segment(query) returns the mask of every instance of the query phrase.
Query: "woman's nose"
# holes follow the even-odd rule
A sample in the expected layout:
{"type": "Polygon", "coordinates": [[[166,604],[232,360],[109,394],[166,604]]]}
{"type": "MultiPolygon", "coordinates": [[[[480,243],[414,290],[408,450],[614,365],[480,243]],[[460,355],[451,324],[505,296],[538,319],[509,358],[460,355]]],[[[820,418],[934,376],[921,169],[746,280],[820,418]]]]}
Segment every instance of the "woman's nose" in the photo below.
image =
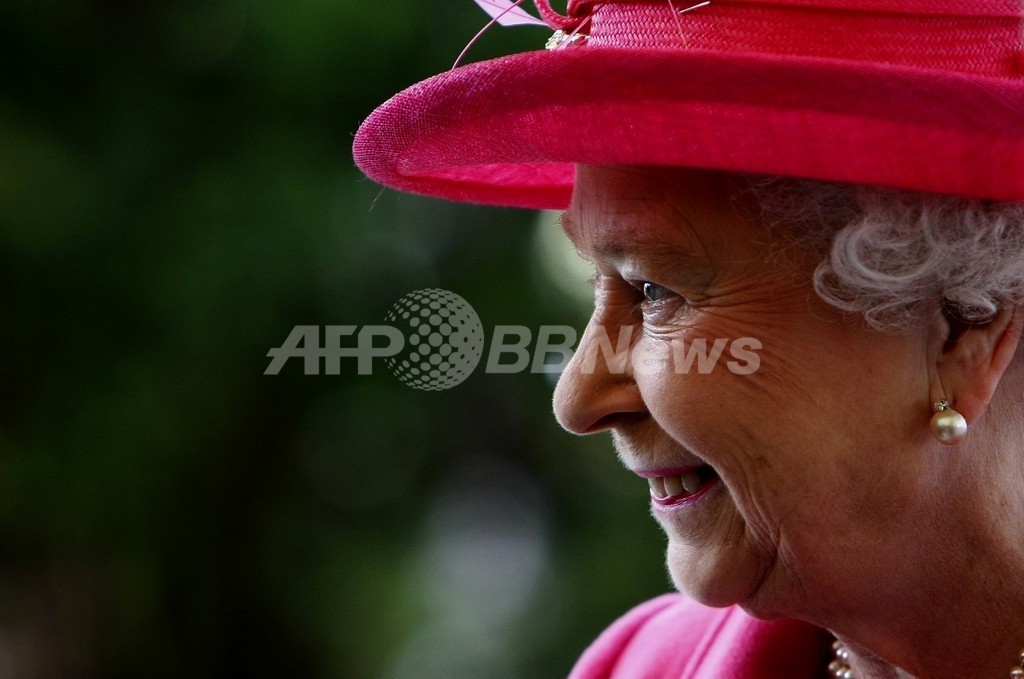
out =
{"type": "Polygon", "coordinates": [[[628,332],[633,329],[625,326],[614,328],[609,332],[607,326],[598,323],[592,318],[585,331],[576,352],[559,379],[554,393],[554,412],[561,426],[570,432],[583,435],[613,428],[644,414],[646,409],[634,379],[630,356],[631,337],[628,332]]]}

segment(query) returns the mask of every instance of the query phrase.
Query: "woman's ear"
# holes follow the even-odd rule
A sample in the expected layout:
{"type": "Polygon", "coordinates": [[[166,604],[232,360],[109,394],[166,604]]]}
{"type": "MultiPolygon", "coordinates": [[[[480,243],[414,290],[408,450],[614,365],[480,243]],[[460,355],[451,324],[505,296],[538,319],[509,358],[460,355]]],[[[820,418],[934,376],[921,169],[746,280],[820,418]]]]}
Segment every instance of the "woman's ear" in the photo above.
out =
{"type": "Polygon", "coordinates": [[[1024,310],[1014,308],[1000,310],[995,318],[985,324],[966,324],[945,313],[937,314],[932,326],[929,341],[929,362],[932,372],[930,379],[930,403],[946,398],[969,423],[975,422],[985,411],[999,383],[1017,350],[1024,325],[1024,310]]]}

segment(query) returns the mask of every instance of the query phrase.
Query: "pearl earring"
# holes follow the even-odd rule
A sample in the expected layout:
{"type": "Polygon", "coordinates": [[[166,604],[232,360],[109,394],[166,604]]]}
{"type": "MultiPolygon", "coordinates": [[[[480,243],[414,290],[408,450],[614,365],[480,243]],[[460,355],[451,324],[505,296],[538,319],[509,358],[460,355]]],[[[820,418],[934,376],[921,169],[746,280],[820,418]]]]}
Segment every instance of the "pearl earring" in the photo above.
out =
{"type": "Polygon", "coordinates": [[[931,420],[932,433],[939,442],[948,445],[959,443],[967,433],[968,425],[964,417],[957,411],[952,408],[949,400],[941,399],[934,403],[935,413],[931,420]]]}

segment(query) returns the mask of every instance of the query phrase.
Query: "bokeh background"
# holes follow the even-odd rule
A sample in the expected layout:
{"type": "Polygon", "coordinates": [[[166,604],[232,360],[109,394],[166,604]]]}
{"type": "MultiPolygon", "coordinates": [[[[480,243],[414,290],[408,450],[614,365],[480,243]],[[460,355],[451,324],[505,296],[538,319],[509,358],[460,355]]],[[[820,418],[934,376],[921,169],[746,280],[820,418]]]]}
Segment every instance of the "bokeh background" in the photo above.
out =
{"type": "MultiPolygon", "coordinates": [[[[563,677],[587,642],[626,608],[667,589],[660,533],[647,514],[646,486],[619,467],[606,436],[578,440],[561,431],[550,415],[551,376],[474,374],[458,387],[442,392],[415,391],[378,364],[372,376],[360,376],[346,359],[340,376],[306,376],[295,360],[276,377],[264,376],[268,350],[282,343],[294,325],[377,324],[401,296],[431,286],[456,291],[474,306],[489,334],[495,324],[584,326],[589,294],[584,275],[570,265],[551,215],[449,204],[382,190],[355,171],[349,149],[361,118],[403,86],[446,69],[488,18],[471,2],[321,0],[8,0],[0,4],[0,551],[0,677],[297,677],[410,679],[563,677]]],[[[494,28],[471,48],[468,61],[541,46],[549,35],[543,28],[494,28]]]]}

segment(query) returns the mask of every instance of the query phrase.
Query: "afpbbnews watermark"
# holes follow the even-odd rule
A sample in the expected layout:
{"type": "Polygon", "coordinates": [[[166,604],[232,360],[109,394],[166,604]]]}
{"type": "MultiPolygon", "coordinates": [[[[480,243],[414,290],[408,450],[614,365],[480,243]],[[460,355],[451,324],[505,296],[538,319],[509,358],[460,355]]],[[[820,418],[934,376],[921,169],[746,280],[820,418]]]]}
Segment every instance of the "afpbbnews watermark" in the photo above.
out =
{"type": "MultiPolygon", "coordinates": [[[[354,359],[355,374],[372,375],[375,363],[382,361],[401,381],[417,389],[436,391],[452,388],[467,379],[478,367],[488,344],[485,374],[545,373],[560,374],[572,358],[578,336],[574,327],[561,325],[543,325],[534,334],[527,326],[495,325],[487,343],[483,324],[473,307],[461,296],[444,289],[424,289],[406,295],[390,308],[382,325],[295,326],[281,346],[269,350],[267,355],[271,360],[263,374],[276,375],[293,359],[302,363],[305,375],[340,375],[343,369],[350,370],[354,367],[341,359],[354,359]]],[[[593,342],[592,350],[580,360],[579,369],[588,374],[600,369],[620,375],[627,369],[646,376],[667,369],[679,374],[708,374],[723,362],[726,369],[738,375],[752,374],[759,368],[761,343],[753,338],[657,342],[644,352],[630,351],[638,328],[622,325],[613,339],[599,329],[587,340],[593,342]]]]}

